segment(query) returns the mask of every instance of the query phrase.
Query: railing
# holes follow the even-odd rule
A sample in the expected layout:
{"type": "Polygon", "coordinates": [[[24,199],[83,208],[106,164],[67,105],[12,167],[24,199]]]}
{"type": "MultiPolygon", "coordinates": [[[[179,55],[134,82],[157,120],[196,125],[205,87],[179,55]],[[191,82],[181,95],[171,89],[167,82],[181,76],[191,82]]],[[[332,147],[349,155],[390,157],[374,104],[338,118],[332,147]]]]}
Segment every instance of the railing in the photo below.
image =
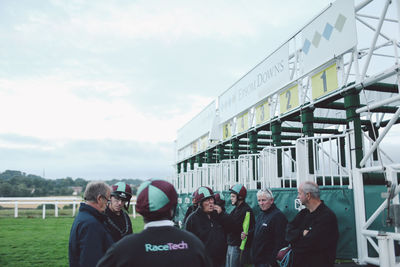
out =
{"type": "Polygon", "coordinates": [[[240,155],[239,158],[239,183],[243,184],[246,188],[251,189],[257,189],[257,182],[259,179],[259,160],[260,154],[249,154],[245,155],[240,155]]]}
{"type": "Polygon", "coordinates": [[[367,263],[382,266],[400,266],[400,262],[396,258],[394,244],[395,241],[400,241],[400,220],[398,212],[400,187],[397,181],[398,174],[400,174],[400,164],[391,164],[393,165],[378,166],[354,170],[355,212],[357,239],[358,259],[359,263],[363,264],[367,263]],[[363,173],[371,173],[369,172],[383,173],[386,180],[392,184],[387,194],[383,194],[382,203],[368,219],[366,218],[364,195],[363,173]],[[394,225],[394,229],[381,231],[368,229],[379,217],[382,213],[387,212],[389,204],[395,212],[391,213],[393,217],[391,221],[394,225]],[[378,253],[379,257],[370,256],[368,250],[368,244],[378,253]]]}
{"type": "Polygon", "coordinates": [[[238,160],[236,159],[230,159],[228,160],[222,160],[220,164],[221,164],[221,169],[222,183],[220,187],[221,189],[219,190],[229,190],[233,185],[237,183],[238,177],[238,160]]]}
{"type": "Polygon", "coordinates": [[[261,188],[287,188],[296,187],[296,171],[295,146],[287,146],[283,147],[268,147],[264,148],[260,154],[260,175],[259,180],[261,184],[261,188]]]}
{"type": "Polygon", "coordinates": [[[54,213],[55,217],[59,217],[59,205],[68,205],[72,204],[72,216],[75,216],[76,212],[76,208],[78,204],[83,200],[77,197],[60,197],[56,198],[36,197],[27,197],[23,198],[17,197],[4,197],[0,199],[0,205],[4,205],[9,206],[14,205],[14,217],[17,218],[18,216],[18,210],[20,206],[27,205],[43,205],[42,212],[42,218],[45,219],[46,215],[46,205],[54,204],[54,213]]]}
{"type": "MultiPolygon", "coordinates": [[[[46,205],[54,205],[54,216],[59,218],[59,206],[63,205],[63,206],[72,204],[72,217],[76,216],[76,210],[82,200],[80,197],[56,197],[58,198],[50,197],[47,198],[45,197],[0,197],[0,206],[14,206],[14,217],[18,219],[19,213],[19,209],[23,206],[30,205],[34,205],[35,207],[39,205],[43,205],[42,210],[42,218],[45,219],[46,217],[46,205]]],[[[137,199],[133,198],[130,204],[132,207],[132,214],[133,218],[136,218],[136,212],[135,210],[136,200],[137,199]]]]}
{"type": "Polygon", "coordinates": [[[297,170],[297,182],[300,183],[307,180],[315,182],[323,186],[346,185],[352,186],[351,173],[349,142],[350,142],[348,134],[343,134],[339,135],[335,135],[314,137],[309,137],[299,138],[296,142],[297,170]]]}

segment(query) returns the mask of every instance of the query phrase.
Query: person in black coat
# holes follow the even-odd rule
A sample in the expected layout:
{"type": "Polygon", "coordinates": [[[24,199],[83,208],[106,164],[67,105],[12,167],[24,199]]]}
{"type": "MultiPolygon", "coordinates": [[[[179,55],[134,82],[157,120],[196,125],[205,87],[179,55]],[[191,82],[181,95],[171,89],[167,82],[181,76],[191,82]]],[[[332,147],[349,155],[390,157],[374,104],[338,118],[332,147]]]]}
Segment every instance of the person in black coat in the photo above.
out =
{"type": "Polygon", "coordinates": [[[219,219],[224,228],[224,229],[227,234],[227,245],[228,245],[226,257],[226,267],[235,267],[244,266],[245,263],[249,263],[249,256],[250,248],[253,236],[255,220],[253,211],[249,205],[245,201],[247,191],[244,185],[240,184],[236,184],[230,189],[231,195],[231,204],[236,207],[229,214],[223,213],[217,206],[217,212],[221,214],[219,219]],[[243,222],[248,211],[250,214],[250,223],[248,233],[243,233],[243,222]],[[247,239],[244,251],[240,250],[241,241],[247,237],[247,239]]]}
{"type": "Polygon", "coordinates": [[[132,234],[132,224],[130,218],[128,214],[130,200],[132,196],[132,192],[131,187],[127,184],[123,182],[118,182],[112,186],[111,199],[106,208],[105,213],[107,216],[106,225],[113,238],[114,242],[118,241],[127,235],[132,234]],[[127,212],[123,212],[125,208],[127,212]]]}
{"type": "Polygon", "coordinates": [[[70,267],[78,267],[80,266],[91,267],[95,266],[101,257],[105,254],[107,250],[114,242],[109,232],[104,224],[106,217],[104,211],[109,200],[111,191],[109,186],[102,182],[92,182],[87,185],[84,195],[85,203],[80,204],[79,212],[75,219],[71,228],[69,242],[69,261],[70,267]]]}
{"type": "Polygon", "coordinates": [[[285,235],[286,226],[288,221],[283,213],[278,209],[274,203],[274,198],[271,190],[267,189],[257,191],[257,196],[258,204],[261,210],[260,214],[257,216],[255,224],[254,236],[251,249],[251,256],[255,267],[278,267],[276,260],[276,256],[280,249],[286,246],[285,235]]]}
{"type": "Polygon", "coordinates": [[[320,198],[320,193],[318,185],[313,182],[308,181],[301,184],[298,189],[298,198],[306,208],[300,211],[296,216],[293,221],[288,224],[286,234],[286,239],[290,244],[292,248],[292,267],[333,267],[336,256],[336,248],[339,236],[337,219],[335,214],[328,208],[320,198]]]}
{"type": "Polygon", "coordinates": [[[111,247],[103,258],[98,262],[98,267],[128,267],[132,266],[155,267],[163,266],[164,267],[211,267],[211,261],[208,257],[203,243],[193,234],[175,227],[172,220],[176,208],[178,196],[173,185],[166,181],[162,180],[150,180],[142,183],[138,189],[136,205],[136,211],[142,215],[145,223],[144,230],[140,233],[129,235],[125,237],[111,247]]]}
{"type": "Polygon", "coordinates": [[[217,215],[214,209],[214,200],[215,202],[213,191],[207,187],[200,187],[197,191],[197,201],[199,204],[199,208],[188,217],[184,228],[198,237],[204,244],[207,252],[213,263],[213,267],[222,267],[224,262],[226,253],[226,236],[221,224],[216,220],[217,215]]]}

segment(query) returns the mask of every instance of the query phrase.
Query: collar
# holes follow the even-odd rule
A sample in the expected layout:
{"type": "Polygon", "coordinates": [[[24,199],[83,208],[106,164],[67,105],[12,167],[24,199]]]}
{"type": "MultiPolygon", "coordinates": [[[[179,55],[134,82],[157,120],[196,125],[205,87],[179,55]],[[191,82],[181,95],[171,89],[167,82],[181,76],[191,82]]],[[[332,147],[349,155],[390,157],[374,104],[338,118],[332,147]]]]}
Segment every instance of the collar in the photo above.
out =
{"type": "Polygon", "coordinates": [[[87,212],[101,221],[104,221],[106,218],[106,214],[99,211],[93,207],[88,204],[84,202],[83,201],[80,205],[79,211],[83,211],[87,212]]]}
{"type": "Polygon", "coordinates": [[[276,206],[274,202],[270,207],[271,208],[269,208],[266,210],[261,212],[265,212],[263,213],[268,214],[271,213],[274,209],[275,211],[276,206]]]}
{"type": "Polygon", "coordinates": [[[119,217],[123,215],[122,213],[124,212],[121,208],[121,210],[119,215],[111,210],[109,207],[110,206],[107,206],[105,212],[106,215],[110,217],[119,217]]]}
{"type": "Polygon", "coordinates": [[[170,220],[161,220],[157,221],[154,221],[147,223],[144,225],[144,229],[146,229],[150,227],[155,227],[170,226],[174,226],[174,222],[170,220]]]}

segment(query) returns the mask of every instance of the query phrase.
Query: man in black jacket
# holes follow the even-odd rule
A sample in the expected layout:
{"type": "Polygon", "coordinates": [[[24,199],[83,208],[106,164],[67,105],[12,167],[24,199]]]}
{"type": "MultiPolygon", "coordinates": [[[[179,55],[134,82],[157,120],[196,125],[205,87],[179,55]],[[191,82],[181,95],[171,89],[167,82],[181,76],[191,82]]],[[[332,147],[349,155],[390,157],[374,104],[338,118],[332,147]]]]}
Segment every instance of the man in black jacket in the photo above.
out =
{"type": "Polygon", "coordinates": [[[85,203],[80,204],[79,212],[75,219],[71,228],[69,242],[69,261],[70,267],[94,267],[110,246],[114,243],[112,238],[104,223],[106,218],[104,211],[110,198],[110,187],[103,182],[90,182],[86,187],[84,194],[85,203]]]}
{"type": "Polygon", "coordinates": [[[287,223],[287,220],[284,214],[278,209],[274,203],[274,198],[271,190],[267,189],[257,191],[257,196],[258,204],[261,210],[260,214],[257,216],[255,225],[254,236],[251,249],[251,254],[255,267],[279,267],[276,261],[276,257],[279,250],[287,245],[285,238],[285,231],[287,223]]]}
{"type": "Polygon", "coordinates": [[[113,238],[114,242],[118,241],[128,234],[132,234],[132,226],[131,221],[128,214],[124,210],[128,211],[129,207],[130,200],[132,196],[132,192],[131,187],[127,184],[123,182],[119,182],[113,185],[112,184],[111,200],[108,204],[105,212],[107,216],[106,224],[113,238]]]}
{"type": "Polygon", "coordinates": [[[336,248],[339,235],[336,215],[328,208],[320,198],[320,193],[318,185],[314,182],[306,181],[299,186],[298,191],[298,198],[306,208],[299,212],[296,216],[293,221],[288,224],[286,234],[286,240],[292,245],[292,267],[333,267],[336,256],[336,248]]]}
{"type": "Polygon", "coordinates": [[[216,219],[217,214],[214,210],[214,200],[215,202],[213,191],[207,187],[201,187],[197,189],[196,196],[196,202],[199,203],[199,208],[188,217],[185,226],[186,230],[191,232],[199,238],[205,245],[207,253],[211,258],[213,263],[213,267],[222,267],[224,262],[226,251],[226,240],[225,233],[221,225],[216,219]]]}
{"type": "Polygon", "coordinates": [[[172,220],[177,203],[177,194],[173,185],[166,181],[162,180],[150,180],[142,183],[138,189],[136,205],[136,211],[142,215],[145,223],[144,230],[140,233],[127,236],[116,243],[108,250],[106,254],[99,262],[98,267],[125,267],[136,266],[157,267],[161,266],[168,267],[211,267],[211,263],[206,253],[205,248],[201,241],[195,236],[188,232],[175,227],[172,220]]]}
{"type": "Polygon", "coordinates": [[[217,208],[217,212],[221,213],[220,220],[227,235],[227,241],[228,247],[226,257],[226,267],[237,267],[244,266],[244,263],[248,263],[248,256],[251,245],[254,229],[255,220],[253,211],[245,201],[247,191],[244,185],[240,184],[236,184],[230,189],[231,195],[231,202],[234,207],[230,214],[222,213],[220,209],[217,208]],[[246,212],[250,212],[250,221],[248,233],[243,233],[243,222],[246,216],[246,212]],[[246,245],[244,251],[240,250],[241,241],[247,237],[246,245]]]}

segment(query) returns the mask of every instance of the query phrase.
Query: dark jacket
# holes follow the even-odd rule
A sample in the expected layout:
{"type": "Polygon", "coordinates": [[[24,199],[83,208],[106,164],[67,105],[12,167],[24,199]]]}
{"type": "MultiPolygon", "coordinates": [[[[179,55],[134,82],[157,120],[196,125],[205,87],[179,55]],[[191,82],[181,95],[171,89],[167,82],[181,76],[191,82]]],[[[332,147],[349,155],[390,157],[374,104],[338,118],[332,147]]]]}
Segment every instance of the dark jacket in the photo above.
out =
{"type": "Polygon", "coordinates": [[[98,267],[118,267],[141,266],[151,267],[152,266],[179,267],[211,267],[211,263],[205,251],[204,245],[197,237],[190,233],[172,226],[161,226],[159,227],[149,227],[138,234],[129,235],[113,245],[107,252],[105,256],[98,263],[98,267]]]}
{"type": "Polygon", "coordinates": [[[200,207],[188,217],[186,222],[185,227],[187,231],[191,232],[201,240],[205,246],[207,252],[213,262],[214,266],[220,265],[224,262],[226,254],[226,239],[224,231],[221,225],[215,218],[217,216],[215,212],[211,214],[210,219],[208,216],[200,207]]]}
{"type": "Polygon", "coordinates": [[[285,240],[285,233],[287,222],[288,222],[284,214],[273,204],[268,210],[260,212],[256,219],[254,234],[251,250],[251,254],[254,264],[271,264],[273,267],[276,262],[276,256],[280,249],[286,246],[288,244],[285,240]]]}
{"type": "Polygon", "coordinates": [[[255,219],[253,211],[247,203],[243,202],[237,207],[232,210],[230,214],[226,214],[221,215],[221,222],[227,234],[227,244],[231,246],[240,246],[242,241],[241,238],[241,234],[243,231],[243,222],[248,211],[250,212],[250,221],[247,241],[246,242],[246,248],[250,248],[253,237],[255,221],[255,219]]]}
{"type": "Polygon", "coordinates": [[[80,204],[79,212],[75,219],[71,228],[69,242],[69,262],[71,267],[80,266],[88,267],[95,266],[100,258],[104,255],[109,247],[114,243],[110,234],[104,224],[106,216],[98,211],[94,208],[84,203],[80,204]]]}
{"type": "Polygon", "coordinates": [[[339,235],[336,215],[322,202],[314,212],[310,213],[308,209],[304,209],[297,214],[293,221],[287,225],[286,240],[292,245],[293,267],[333,267],[336,256],[336,248],[339,235]],[[309,232],[303,237],[303,230],[308,230],[309,232]]]}
{"type": "Polygon", "coordinates": [[[120,240],[120,239],[129,234],[132,234],[132,224],[128,214],[122,210],[121,209],[120,215],[118,215],[110,210],[107,206],[105,213],[107,216],[107,218],[105,222],[108,229],[115,243],[116,242],[120,240]]]}
{"type": "Polygon", "coordinates": [[[191,213],[195,211],[198,207],[197,205],[193,205],[193,204],[189,206],[186,212],[183,220],[183,224],[185,224],[187,219],[191,213]]]}

